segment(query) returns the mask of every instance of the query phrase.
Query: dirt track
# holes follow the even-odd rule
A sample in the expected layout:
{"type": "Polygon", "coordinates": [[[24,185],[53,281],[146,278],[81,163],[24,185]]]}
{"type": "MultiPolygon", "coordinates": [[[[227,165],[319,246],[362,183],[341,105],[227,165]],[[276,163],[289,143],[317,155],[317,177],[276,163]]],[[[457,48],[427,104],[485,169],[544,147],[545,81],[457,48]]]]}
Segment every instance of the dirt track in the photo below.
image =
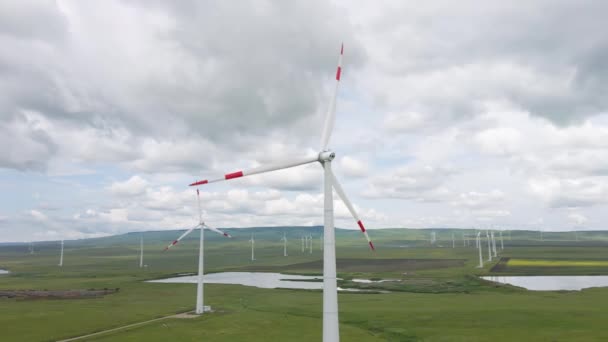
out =
{"type": "Polygon", "coordinates": [[[80,289],[74,290],[0,290],[0,297],[24,299],[67,299],[90,298],[95,298],[118,292],[118,289],[90,289],[88,290],[80,289]]]}

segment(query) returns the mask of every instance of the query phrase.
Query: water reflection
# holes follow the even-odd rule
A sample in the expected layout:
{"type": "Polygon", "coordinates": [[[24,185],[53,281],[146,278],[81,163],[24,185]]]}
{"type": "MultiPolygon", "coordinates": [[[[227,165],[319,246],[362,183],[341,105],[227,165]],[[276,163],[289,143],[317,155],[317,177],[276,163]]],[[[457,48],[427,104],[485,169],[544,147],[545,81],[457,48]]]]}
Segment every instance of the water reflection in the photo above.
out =
{"type": "MultiPolygon", "coordinates": [[[[322,277],[316,276],[286,275],[278,273],[248,272],[223,272],[221,273],[213,273],[204,275],[204,282],[218,284],[238,284],[248,286],[252,286],[260,288],[279,288],[302,289],[323,289],[322,277]],[[318,280],[318,282],[310,281],[312,280],[318,280]],[[299,280],[308,280],[306,281],[297,281],[299,280]]],[[[148,282],[165,283],[197,283],[198,276],[184,276],[180,277],[154,280],[148,282]]]]}
{"type": "Polygon", "coordinates": [[[576,290],[577,291],[585,288],[598,287],[604,287],[608,286],[608,276],[487,276],[481,278],[495,282],[512,285],[525,288],[529,290],[538,291],[572,290],[576,290]]]}

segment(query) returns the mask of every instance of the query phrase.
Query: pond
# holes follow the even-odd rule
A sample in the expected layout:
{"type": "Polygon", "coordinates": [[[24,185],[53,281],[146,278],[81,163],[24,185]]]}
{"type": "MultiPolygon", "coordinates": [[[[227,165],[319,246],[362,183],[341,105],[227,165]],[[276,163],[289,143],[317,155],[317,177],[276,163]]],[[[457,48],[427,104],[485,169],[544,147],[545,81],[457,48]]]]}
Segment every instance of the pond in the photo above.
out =
{"type": "MultiPolygon", "coordinates": [[[[215,284],[233,284],[270,289],[279,288],[298,289],[321,290],[323,287],[322,276],[287,275],[278,273],[254,272],[223,272],[221,273],[213,273],[204,275],[204,282],[215,284]]],[[[146,282],[161,283],[197,283],[198,276],[194,275],[190,275],[164,279],[152,280],[146,282]]],[[[337,290],[351,292],[378,292],[383,293],[388,291],[377,291],[339,288],[337,290]]]]}
{"type": "MultiPolygon", "coordinates": [[[[223,272],[221,273],[213,273],[204,275],[204,282],[216,284],[238,284],[248,286],[252,286],[260,288],[269,288],[312,289],[322,289],[323,285],[322,281],[322,277],[318,276],[286,275],[278,273],[248,272],[223,272]]],[[[195,274],[190,276],[183,276],[171,278],[154,280],[148,281],[158,283],[196,283],[198,278],[195,274]]]]}
{"type": "Polygon", "coordinates": [[[580,291],[581,289],[595,287],[604,287],[608,286],[608,276],[487,276],[481,278],[491,281],[500,283],[513,285],[535,291],[546,291],[569,290],[573,290],[580,291]]]}

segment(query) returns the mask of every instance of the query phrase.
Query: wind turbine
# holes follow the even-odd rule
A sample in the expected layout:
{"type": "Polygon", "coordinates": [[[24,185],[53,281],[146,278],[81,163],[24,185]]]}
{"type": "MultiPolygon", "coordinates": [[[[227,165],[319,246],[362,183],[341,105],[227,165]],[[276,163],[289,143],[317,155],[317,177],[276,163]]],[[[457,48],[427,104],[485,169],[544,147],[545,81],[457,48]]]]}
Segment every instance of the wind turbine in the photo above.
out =
{"type": "Polygon", "coordinates": [[[335,78],[336,82],[333,95],[330,100],[329,108],[326,115],[321,137],[320,152],[315,156],[302,157],[285,162],[265,165],[249,170],[232,172],[217,178],[199,180],[189,185],[194,186],[233,179],[251,175],[289,168],[311,163],[319,162],[323,166],[324,172],[324,235],[323,268],[323,341],[327,342],[334,341],[339,341],[338,308],[336,268],[335,243],[333,189],[343,201],[365,236],[371,249],[375,249],[361,220],[355,211],[353,206],[343,190],[332,170],[332,161],[335,157],[335,153],[330,150],[328,146],[335,120],[336,100],[342,71],[341,67],[344,49],[342,44],[335,78]]]}
{"type": "Polygon", "coordinates": [[[504,250],[504,246],[503,237],[502,231],[499,232],[500,236],[501,250],[504,250]]]}
{"type": "Polygon", "coordinates": [[[452,233],[452,248],[455,248],[455,242],[454,233],[452,233]]]}
{"type": "Polygon", "coordinates": [[[497,255],[496,243],[494,231],[492,231],[491,233],[492,247],[493,251],[493,255],[496,259],[497,255]]]}
{"type": "Polygon", "coordinates": [[[254,250],[255,242],[254,237],[254,233],[252,233],[251,238],[249,241],[251,244],[251,261],[255,261],[254,250]]]}
{"type": "Polygon", "coordinates": [[[481,232],[478,232],[477,235],[476,240],[476,244],[479,251],[479,263],[478,268],[483,268],[482,248],[481,239],[481,232]]]}
{"type": "Polygon", "coordinates": [[[488,231],[486,231],[486,236],[488,244],[488,261],[491,262],[492,260],[492,256],[491,239],[488,231]]]}
{"type": "Polygon", "coordinates": [[[301,245],[302,253],[304,253],[305,247],[305,242],[304,235],[302,235],[301,238],[301,245]]]}
{"type": "Polygon", "coordinates": [[[204,263],[204,228],[206,228],[231,239],[230,235],[215,228],[208,226],[202,219],[202,213],[200,203],[200,194],[197,188],[197,202],[199,214],[199,224],[194,227],[189,229],[165,248],[164,251],[166,251],[176,244],[186,236],[196,229],[200,227],[199,253],[198,266],[197,293],[195,314],[203,314],[204,310],[203,299],[204,301],[203,285],[204,263]]]}
{"type": "Polygon", "coordinates": [[[62,267],[63,265],[64,248],[64,241],[62,238],[61,243],[61,245],[60,258],[58,266],[62,267]]]}
{"type": "Polygon", "coordinates": [[[313,241],[312,234],[310,234],[308,240],[309,238],[309,254],[312,254],[313,250],[312,247],[313,249],[313,241]]]}
{"type": "Polygon", "coordinates": [[[287,251],[287,240],[285,232],[284,232],[283,236],[281,240],[282,242],[283,240],[284,250],[283,256],[286,257],[288,256],[287,251]]]}

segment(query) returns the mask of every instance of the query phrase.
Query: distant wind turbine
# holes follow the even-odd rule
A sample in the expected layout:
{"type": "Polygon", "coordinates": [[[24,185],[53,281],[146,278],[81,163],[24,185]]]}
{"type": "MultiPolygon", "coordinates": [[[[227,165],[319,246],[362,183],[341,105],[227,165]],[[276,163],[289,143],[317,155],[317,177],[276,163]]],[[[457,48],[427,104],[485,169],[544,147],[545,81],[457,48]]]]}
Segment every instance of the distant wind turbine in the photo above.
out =
{"type": "Polygon", "coordinates": [[[313,250],[313,239],[312,234],[310,234],[308,240],[309,238],[309,253],[312,254],[313,250]]]}
{"type": "Polygon", "coordinates": [[[64,241],[62,238],[61,243],[60,258],[58,266],[62,267],[63,265],[64,248],[64,241]]]}
{"type": "Polygon", "coordinates": [[[496,259],[497,255],[496,243],[494,231],[492,231],[491,233],[492,247],[493,251],[493,255],[496,259]]]}
{"type": "Polygon", "coordinates": [[[283,240],[284,250],[283,256],[286,257],[288,256],[287,251],[287,241],[286,234],[285,231],[281,240],[282,242],[283,240]]]}
{"type": "Polygon", "coordinates": [[[455,242],[454,233],[452,233],[452,248],[455,248],[455,242]]]}
{"type": "Polygon", "coordinates": [[[503,237],[502,231],[499,232],[500,236],[501,250],[504,250],[504,246],[503,237]]]}
{"type": "Polygon", "coordinates": [[[486,231],[486,236],[488,244],[488,261],[491,262],[492,260],[492,256],[491,239],[488,231],[486,231]]]}
{"type": "Polygon", "coordinates": [[[189,229],[165,248],[164,251],[168,250],[175,245],[186,236],[196,229],[200,227],[199,253],[198,264],[197,294],[196,301],[196,308],[195,310],[196,314],[203,314],[205,310],[204,303],[204,298],[203,285],[204,281],[203,277],[204,271],[204,229],[206,228],[222,235],[229,238],[232,237],[228,234],[210,226],[203,222],[202,217],[202,212],[200,204],[200,194],[197,188],[197,202],[199,214],[199,223],[194,227],[189,229]]]}
{"type": "Polygon", "coordinates": [[[304,235],[302,235],[301,238],[302,245],[301,250],[302,248],[302,253],[304,253],[305,247],[305,242],[304,235]]]}
{"type": "Polygon", "coordinates": [[[254,250],[255,242],[254,237],[254,233],[252,233],[251,238],[249,241],[251,244],[251,261],[255,261],[254,250]]]}
{"type": "Polygon", "coordinates": [[[483,268],[482,248],[481,239],[481,232],[478,232],[477,235],[476,239],[476,243],[479,253],[479,263],[478,268],[483,268]]]}

